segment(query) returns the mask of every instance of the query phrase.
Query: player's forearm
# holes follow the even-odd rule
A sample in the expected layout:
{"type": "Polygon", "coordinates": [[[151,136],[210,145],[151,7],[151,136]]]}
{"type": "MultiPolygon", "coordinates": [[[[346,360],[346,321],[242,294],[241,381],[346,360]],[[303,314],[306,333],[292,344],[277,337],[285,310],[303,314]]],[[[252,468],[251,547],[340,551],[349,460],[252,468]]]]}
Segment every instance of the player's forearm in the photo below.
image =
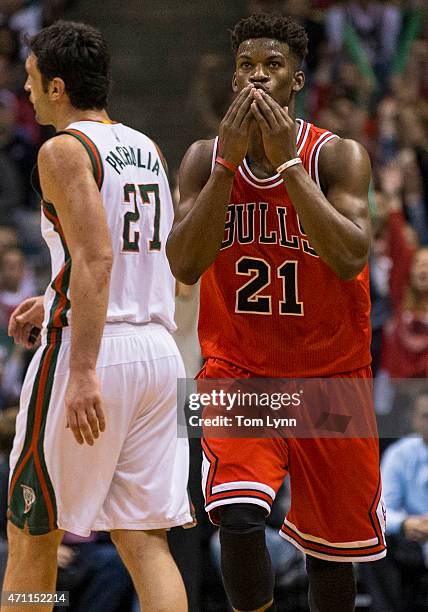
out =
{"type": "Polygon", "coordinates": [[[72,311],[71,336],[70,372],[84,372],[95,369],[102,335],[105,323],[108,303],[110,278],[112,262],[110,256],[102,256],[88,263],[81,258],[73,259],[70,283],[70,294],[72,311]]]}
{"type": "Polygon", "coordinates": [[[208,269],[215,259],[220,249],[224,234],[227,210],[229,204],[234,175],[222,166],[216,165],[207,183],[200,193],[194,205],[184,218],[174,226],[168,239],[166,250],[172,272],[179,281],[189,285],[196,283],[203,272],[208,269]]]}
{"type": "Polygon", "coordinates": [[[358,227],[355,223],[338,212],[312,180],[302,166],[294,166],[283,173],[288,194],[298,215],[312,246],[320,257],[335,273],[341,280],[349,280],[357,276],[367,262],[370,244],[370,237],[364,229],[358,227]]]}

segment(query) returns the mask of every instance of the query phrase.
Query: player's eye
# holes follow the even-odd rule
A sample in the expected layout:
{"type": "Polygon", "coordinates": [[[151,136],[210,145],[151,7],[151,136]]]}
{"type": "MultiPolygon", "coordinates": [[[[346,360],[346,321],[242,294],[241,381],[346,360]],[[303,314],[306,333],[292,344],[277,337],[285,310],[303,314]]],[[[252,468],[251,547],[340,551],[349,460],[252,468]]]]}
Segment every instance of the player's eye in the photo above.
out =
{"type": "Polygon", "coordinates": [[[251,67],[251,66],[250,62],[243,62],[240,67],[244,69],[247,69],[251,67]]]}
{"type": "Polygon", "coordinates": [[[276,68],[280,67],[280,63],[277,61],[271,61],[270,64],[271,67],[276,68]]]}

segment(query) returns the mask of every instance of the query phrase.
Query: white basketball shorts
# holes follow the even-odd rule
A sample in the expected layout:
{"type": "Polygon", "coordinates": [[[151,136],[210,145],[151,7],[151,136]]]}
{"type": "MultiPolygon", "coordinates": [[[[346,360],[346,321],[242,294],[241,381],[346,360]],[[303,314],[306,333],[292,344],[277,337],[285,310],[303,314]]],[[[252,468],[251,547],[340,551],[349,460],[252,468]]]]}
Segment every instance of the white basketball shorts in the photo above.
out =
{"type": "Polygon", "coordinates": [[[14,444],[10,459],[9,520],[21,529],[26,526],[33,535],[43,534],[57,528],[86,537],[93,530],[155,530],[192,523],[191,506],[187,491],[188,473],[188,441],[177,437],[177,378],[185,378],[183,364],[174,340],[168,331],[160,324],[135,325],[123,323],[106,324],[97,364],[97,376],[100,383],[107,428],[92,446],[78,444],[66,423],[64,398],[67,385],[70,350],[70,328],[54,329],[43,335],[42,344],[35,354],[27,372],[22,391],[14,444]]]}

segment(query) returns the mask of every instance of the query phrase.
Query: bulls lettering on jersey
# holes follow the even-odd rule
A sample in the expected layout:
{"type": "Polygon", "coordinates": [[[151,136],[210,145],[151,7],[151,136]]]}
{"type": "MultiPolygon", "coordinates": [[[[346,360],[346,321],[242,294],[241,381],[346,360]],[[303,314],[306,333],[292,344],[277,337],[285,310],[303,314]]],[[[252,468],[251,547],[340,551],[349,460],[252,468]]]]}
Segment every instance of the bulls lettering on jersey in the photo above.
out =
{"type": "MultiPolygon", "coordinates": [[[[123,322],[136,323],[159,322],[171,331],[175,329],[174,318],[174,293],[175,285],[165,253],[165,245],[173,220],[173,208],[168,181],[161,154],[157,147],[148,137],[120,123],[106,123],[94,121],[79,121],[68,126],[65,131],[79,140],[88,153],[103,202],[112,241],[114,259],[111,275],[107,322],[123,322]]],[[[72,262],[54,204],[42,201],[42,234],[51,252],[52,264],[52,280],[45,293],[45,316],[44,327],[56,328],[68,325],[72,317],[69,298],[69,281],[72,262]]]]}
{"type": "MultiPolygon", "coordinates": [[[[355,280],[343,281],[319,258],[306,235],[286,190],[286,184],[278,174],[266,179],[255,178],[244,158],[234,180],[221,248],[214,262],[202,277],[199,335],[204,357],[220,358],[242,367],[257,376],[288,377],[328,376],[361,368],[370,363],[370,302],[367,265],[355,280]]],[[[298,119],[297,151],[306,170],[319,187],[318,160],[321,147],[336,135],[298,119]]],[[[218,145],[214,142],[213,163],[218,145]]]]}

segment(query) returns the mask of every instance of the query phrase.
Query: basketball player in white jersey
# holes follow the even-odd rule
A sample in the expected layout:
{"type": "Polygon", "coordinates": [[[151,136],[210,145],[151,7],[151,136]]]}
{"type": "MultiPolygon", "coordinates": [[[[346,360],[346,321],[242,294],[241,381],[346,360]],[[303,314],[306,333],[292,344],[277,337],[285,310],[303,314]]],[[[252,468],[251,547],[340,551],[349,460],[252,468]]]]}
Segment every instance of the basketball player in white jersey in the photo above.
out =
{"type": "Polygon", "coordinates": [[[177,439],[176,414],[176,379],[185,376],[182,361],[170,333],[174,328],[174,283],[165,254],[165,244],[173,219],[173,208],[163,159],[156,145],[146,136],[110,119],[105,111],[110,57],[100,32],[84,24],[57,22],[30,39],[26,86],[39,123],[53,125],[58,132],[40,148],[35,183],[42,197],[42,232],[52,255],[52,279],[43,298],[28,299],[11,315],[10,332],[18,343],[29,345],[35,327],[41,327],[42,342],[31,363],[23,387],[15,441],[11,457],[9,504],[9,556],[4,591],[55,591],[58,546],[64,530],[86,537],[93,530],[108,530],[133,579],[144,612],[183,612],[187,607],[184,585],[167,546],[166,529],[192,523],[187,493],[188,461],[187,440],[177,439]]]}

